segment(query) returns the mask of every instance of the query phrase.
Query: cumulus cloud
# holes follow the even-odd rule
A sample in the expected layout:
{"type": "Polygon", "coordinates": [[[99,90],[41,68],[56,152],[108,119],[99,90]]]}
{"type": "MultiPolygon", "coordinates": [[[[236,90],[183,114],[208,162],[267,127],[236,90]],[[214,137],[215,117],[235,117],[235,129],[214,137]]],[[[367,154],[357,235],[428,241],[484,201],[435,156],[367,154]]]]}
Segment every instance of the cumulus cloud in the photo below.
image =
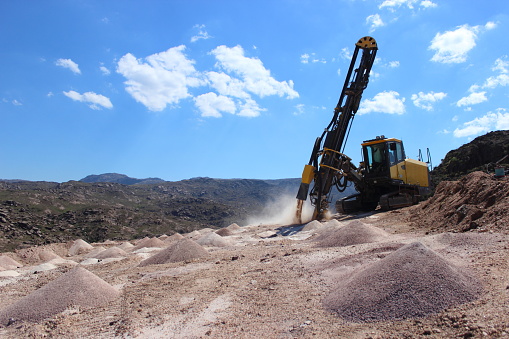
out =
{"type": "Polygon", "coordinates": [[[82,94],[72,90],[67,92],[64,91],[63,94],[75,101],[83,102],[88,103],[90,108],[97,110],[101,109],[101,107],[111,109],[113,106],[109,98],[102,95],[91,92],[86,92],[82,94]]]}
{"type": "Polygon", "coordinates": [[[400,115],[405,113],[405,98],[399,98],[399,93],[394,91],[385,91],[375,95],[374,99],[369,99],[362,101],[358,113],[361,115],[373,112],[392,114],[396,114],[400,115]]]}
{"type": "Polygon", "coordinates": [[[459,107],[465,106],[469,106],[481,103],[485,101],[487,101],[486,92],[484,91],[482,92],[473,92],[467,96],[460,99],[456,104],[459,107]]]}
{"type": "Polygon", "coordinates": [[[204,84],[200,74],[194,67],[194,61],[187,58],[184,52],[185,48],[184,44],[176,47],[171,48],[166,51],[148,56],[144,59],[136,59],[133,55],[129,53],[123,56],[119,61],[117,67],[117,72],[121,74],[128,80],[124,82],[127,91],[136,101],[141,103],[151,111],[162,111],[169,105],[173,105],[178,104],[180,100],[187,98],[191,96],[188,90],[189,87],[197,87],[204,84]]]}
{"type": "Polygon", "coordinates": [[[81,74],[81,72],[77,63],[74,62],[70,59],[59,59],[54,63],[58,66],[66,68],[70,70],[74,73],[77,74],[81,74]]]}
{"type": "Polygon", "coordinates": [[[428,111],[432,111],[433,109],[433,104],[443,99],[447,96],[447,94],[442,92],[440,92],[436,93],[432,91],[428,93],[420,92],[417,94],[412,94],[411,99],[416,107],[418,107],[424,109],[428,111]]]}
{"type": "Polygon", "coordinates": [[[12,99],[12,104],[16,106],[21,106],[22,104],[21,102],[15,99],[13,101],[12,99]]]}
{"type": "Polygon", "coordinates": [[[198,31],[196,35],[192,36],[190,41],[193,43],[197,41],[203,39],[205,40],[213,37],[209,35],[209,34],[205,29],[205,25],[201,24],[202,25],[195,25],[193,28],[198,31]]]}
{"type": "Polygon", "coordinates": [[[468,52],[476,46],[476,42],[478,35],[481,31],[494,28],[496,24],[489,22],[484,26],[470,26],[466,24],[458,27],[455,30],[447,31],[443,33],[437,33],[432,40],[428,49],[435,51],[431,61],[443,63],[461,63],[466,61],[468,52]]]}
{"type": "Polygon", "coordinates": [[[292,80],[286,81],[278,81],[271,76],[270,70],[266,69],[260,59],[245,57],[243,48],[238,45],[231,48],[223,45],[216,48],[210,52],[217,60],[216,66],[240,78],[244,84],[245,90],[260,97],[275,95],[282,96],[286,95],[286,98],[291,99],[299,97],[299,94],[293,88],[294,85],[292,80]]]}
{"type": "Polygon", "coordinates": [[[419,7],[425,8],[430,8],[437,7],[437,4],[433,2],[430,0],[424,0],[419,2],[419,0],[385,0],[379,5],[379,9],[385,8],[389,10],[394,12],[396,9],[401,7],[405,5],[410,9],[414,9],[414,7],[417,3],[419,7]]]}
{"type": "Polygon", "coordinates": [[[495,62],[492,70],[499,73],[498,75],[489,77],[484,83],[481,87],[484,89],[491,89],[495,88],[499,86],[505,86],[509,85],[509,63],[507,60],[507,55],[502,58],[498,58],[495,62]]]}
{"type": "Polygon", "coordinates": [[[367,17],[366,18],[366,22],[370,27],[369,32],[371,33],[375,31],[376,29],[385,25],[382,19],[379,14],[374,14],[367,17]]]}
{"type": "Polygon", "coordinates": [[[231,98],[211,92],[204,94],[200,95],[194,98],[195,104],[201,112],[201,116],[206,117],[214,117],[218,118],[222,117],[221,111],[227,113],[234,114],[236,110],[236,106],[234,102],[231,98]]]}
{"type": "Polygon", "coordinates": [[[310,63],[309,62],[310,55],[306,53],[307,54],[302,54],[300,58],[301,59],[301,63],[306,64],[310,63]]]}
{"type": "Polygon", "coordinates": [[[453,133],[454,136],[459,138],[462,137],[473,136],[495,130],[509,130],[509,113],[506,109],[502,108],[498,108],[495,112],[489,112],[483,116],[470,121],[463,124],[462,128],[456,128],[453,133]]]}

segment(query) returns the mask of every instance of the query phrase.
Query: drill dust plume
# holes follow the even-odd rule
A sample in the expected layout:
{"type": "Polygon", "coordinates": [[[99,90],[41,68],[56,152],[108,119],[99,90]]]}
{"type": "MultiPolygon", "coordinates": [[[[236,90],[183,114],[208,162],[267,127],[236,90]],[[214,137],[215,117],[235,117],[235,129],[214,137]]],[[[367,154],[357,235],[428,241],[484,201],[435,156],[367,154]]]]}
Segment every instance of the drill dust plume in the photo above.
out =
{"type": "MultiPolygon", "coordinates": [[[[272,224],[279,224],[284,225],[293,224],[297,208],[297,199],[292,195],[288,194],[272,200],[267,203],[259,215],[249,217],[247,221],[249,225],[272,224]]],[[[308,199],[303,203],[302,212],[302,223],[308,222],[312,219],[313,209],[308,199]]]]}

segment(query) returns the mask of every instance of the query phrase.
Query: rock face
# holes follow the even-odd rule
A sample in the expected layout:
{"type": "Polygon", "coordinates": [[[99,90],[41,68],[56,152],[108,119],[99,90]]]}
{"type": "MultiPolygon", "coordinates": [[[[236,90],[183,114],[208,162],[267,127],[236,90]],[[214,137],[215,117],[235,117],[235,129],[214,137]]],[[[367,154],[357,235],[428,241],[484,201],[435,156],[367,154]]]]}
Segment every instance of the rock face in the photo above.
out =
{"type": "Polygon", "coordinates": [[[17,302],[5,308],[0,311],[0,324],[5,326],[9,323],[10,319],[26,321],[39,321],[57,314],[63,311],[70,306],[78,306],[84,308],[96,307],[107,303],[113,300],[119,296],[119,292],[113,287],[99,277],[87,270],[78,266],[65,274],[21,299],[17,302]]]}
{"type": "Polygon", "coordinates": [[[345,281],[338,281],[336,288],[324,301],[326,308],[336,313],[343,318],[355,322],[378,321],[419,317],[438,312],[446,308],[474,300],[480,295],[481,285],[478,281],[419,242],[415,242],[401,248],[379,261],[361,269],[345,281]]]}

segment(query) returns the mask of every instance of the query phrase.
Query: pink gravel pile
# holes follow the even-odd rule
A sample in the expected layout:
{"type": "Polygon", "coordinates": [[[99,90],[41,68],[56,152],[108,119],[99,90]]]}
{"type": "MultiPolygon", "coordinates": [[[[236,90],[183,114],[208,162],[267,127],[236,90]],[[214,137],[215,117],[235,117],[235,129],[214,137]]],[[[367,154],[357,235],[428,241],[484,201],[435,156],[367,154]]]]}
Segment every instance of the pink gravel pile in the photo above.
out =
{"type": "Polygon", "coordinates": [[[185,238],[175,242],[169,246],[165,249],[161,251],[149,258],[142,261],[139,265],[140,267],[157,264],[162,264],[178,262],[183,261],[190,260],[203,257],[210,255],[203,247],[192,240],[187,238],[185,238]]]}
{"type": "Polygon", "coordinates": [[[166,245],[182,239],[185,237],[180,234],[181,233],[175,233],[164,240],[164,242],[166,245]]]}
{"type": "Polygon", "coordinates": [[[77,239],[79,240],[74,241],[72,245],[69,250],[69,254],[70,256],[79,255],[86,253],[87,253],[93,249],[93,246],[81,239],[77,239]]]}
{"type": "Polygon", "coordinates": [[[143,239],[132,248],[133,251],[146,247],[146,248],[157,247],[162,248],[160,247],[164,247],[167,245],[164,242],[156,237],[151,238],[143,239]]]}
{"type": "Polygon", "coordinates": [[[222,228],[218,230],[215,233],[218,235],[223,237],[224,236],[229,236],[233,234],[233,233],[230,229],[226,228],[222,228]]]}
{"type": "Polygon", "coordinates": [[[481,293],[480,283],[467,272],[454,265],[430,249],[419,242],[414,242],[399,249],[379,261],[361,269],[345,280],[339,281],[335,289],[326,298],[324,302],[325,307],[347,320],[355,322],[384,321],[420,317],[439,312],[447,308],[475,300],[481,293]]]}
{"type": "Polygon", "coordinates": [[[94,274],[82,267],[78,266],[51,282],[38,289],[11,305],[5,308],[0,311],[0,325],[4,326],[8,324],[10,319],[28,321],[39,321],[57,314],[63,311],[70,306],[78,306],[81,308],[90,308],[100,306],[113,300],[119,296],[119,291],[103,280],[94,274]]]}
{"type": "Polygon", "coordinates": [[[23,266],[23,265],[10,257],[6,255],[0,255],[0,266],[7,270],[14,270],[23,266]]]}
{"type": "Polygon", "coordinates": [[[102,259],[117,258],[121,258],[129,256],[126,252],[118,247],[112,247],[110,248],[105,250],[96,255],[95,256],[96,259],[102,259]]]}
{"type": "Polygon", "coordinates": [[[357,220],[351,222],[343,227],[322,234],[313,241],[317,242],[317,247],[340,247],[379,241],[388,236],[386,232],[374,226],[368,225],[357,220]]]}

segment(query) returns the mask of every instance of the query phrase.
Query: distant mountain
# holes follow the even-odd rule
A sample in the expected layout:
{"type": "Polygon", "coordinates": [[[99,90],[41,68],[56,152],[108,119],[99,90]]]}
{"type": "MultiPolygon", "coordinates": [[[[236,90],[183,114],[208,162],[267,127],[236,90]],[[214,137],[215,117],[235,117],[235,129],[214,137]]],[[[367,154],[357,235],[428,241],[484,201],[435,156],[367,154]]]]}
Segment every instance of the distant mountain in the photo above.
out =
{"type": "Polygon", "coordinates": [[[141,179],[133,178],[123,174],[113,173],[106,173],[98,175],[90,175],[78,181],[80,182],[93,183],[106,182],[123,184],[124,185],[147,184],[153,184],[165,182],[163,179],[157,178],[151,178],[141,179]]]}

